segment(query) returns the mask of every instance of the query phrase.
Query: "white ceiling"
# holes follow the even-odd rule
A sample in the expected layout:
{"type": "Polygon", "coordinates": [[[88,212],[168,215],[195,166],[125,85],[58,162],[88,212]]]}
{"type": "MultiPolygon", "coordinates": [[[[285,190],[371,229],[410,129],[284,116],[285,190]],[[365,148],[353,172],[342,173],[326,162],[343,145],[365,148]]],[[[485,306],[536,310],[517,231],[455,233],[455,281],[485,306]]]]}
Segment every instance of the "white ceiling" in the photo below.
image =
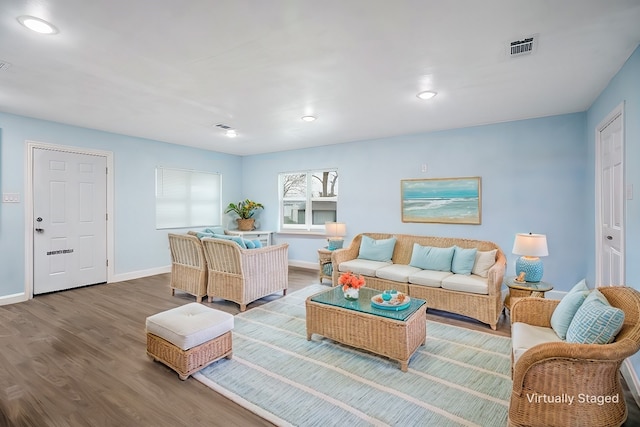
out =
{"type": "Polygon", "coordinates": [[[640,0],[483,0],[214,0],[1,0],[0,5],[0,60],[12,64],[0,71],[0,111],[96,129],[240,155],[246,155],[584,111],[588,108],[640,42],[640,0]],[[17,16],[31,15],[46,19],[60,30],[54,37],[36,34],[18,24],[17,16]],[[507,57],[507,43],[537,33],[538,46],[534,54],[517,58],[507,57]],[[421,101],[414,96],[421,90],[435,90],[439,94],[430,101],[421,101]],[[226,138],[216,124],[228,125],[238,131],[237,139],[226,138]],[[319,118],[310,124],[299,119],[307,113],[319,118]]]}

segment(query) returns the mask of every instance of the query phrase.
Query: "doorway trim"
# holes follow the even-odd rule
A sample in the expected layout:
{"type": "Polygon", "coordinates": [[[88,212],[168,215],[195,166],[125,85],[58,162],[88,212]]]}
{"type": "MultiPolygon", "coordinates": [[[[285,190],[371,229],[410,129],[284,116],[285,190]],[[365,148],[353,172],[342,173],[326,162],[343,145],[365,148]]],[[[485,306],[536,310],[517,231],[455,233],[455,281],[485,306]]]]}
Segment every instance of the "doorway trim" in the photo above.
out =
{"type": "Polygon", "coordinates": [[[595,273],[596,286],[603,285],[599,282],[601,277],[602,267],[602,260],[601,256],[602,248],[602,241],[600,237],[602,236],[601,224],[602,192],[601,184],[602,174],[601,175],[602,161],[600,151],[601,137],[601,132],[619,116],[621,121],[622,137],[623,174],[622,178],[623,196],[623,204],[622,215],[623,231],[620,237],[620,246],[624,255],[622,261],[624,264],[621,272],[620,285],[625,284],[626,274],[626,249],[625,240],[626,220],[626,176],[625,165],[626,161],[625,156],[625,104],[623,101],[613,109],[595,128],[595,145],[594,147],[595,161],[595,239],[596,237],[595,248],[596,268],[595,273]]]}
{"type": "Polygon", "coordinates": [[[114,202],[113,152],[61,145],[27,140],[25,147],[26,153],[25,157],[26,161],[25,169],[26,173],[25,204],[25,283],[24,295],[26,299],[33,299],[34,263],[33,249],[34,227],[33,208],[34,204],[33,195],[33,155],[35,149],[42,149],[88,155],[101,156],[106,158],[107,169],[106,188],[106,206],[107,214],[106,233],[107,255],[107,283],[113,282],[114,273],[114,216],[113,212],[114,202]]]}

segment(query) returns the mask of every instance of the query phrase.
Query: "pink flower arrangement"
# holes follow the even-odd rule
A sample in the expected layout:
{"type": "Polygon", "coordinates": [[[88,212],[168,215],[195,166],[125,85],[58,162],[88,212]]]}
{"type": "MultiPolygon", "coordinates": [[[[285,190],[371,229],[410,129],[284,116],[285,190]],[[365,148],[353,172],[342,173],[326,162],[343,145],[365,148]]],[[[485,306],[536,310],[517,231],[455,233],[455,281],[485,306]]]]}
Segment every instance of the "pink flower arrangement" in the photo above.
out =
{"type": "Polygon", "coordinates": [[[352,288],[358,289],[365,285],[365,280],[363,276],[354,274],[350,272],[348,272],[341,274],[338,281],[342,286],[344,291],[345,289],[352,288]]]}

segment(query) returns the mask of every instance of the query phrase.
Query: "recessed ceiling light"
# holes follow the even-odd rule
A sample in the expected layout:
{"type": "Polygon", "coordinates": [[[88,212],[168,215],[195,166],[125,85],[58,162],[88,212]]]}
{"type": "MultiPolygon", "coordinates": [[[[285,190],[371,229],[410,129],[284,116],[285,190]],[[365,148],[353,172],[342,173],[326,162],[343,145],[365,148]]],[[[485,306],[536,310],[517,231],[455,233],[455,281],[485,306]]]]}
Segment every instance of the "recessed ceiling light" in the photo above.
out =
{"type": "Polygon", "coordinates": [[[302,120],[306,122],[312,122],[316,120],[317,118],[314,116],[308,115],[304,115],[306,116],[302,116],[301,119],[302,120]]]}
{"type": "Polygon", "coordinates": [[[17,18],[17,19],[20,24],[29,29],[40,34],[49,35],[58,34],[58,29],[54,26],[46,21],[32,16],[21,16],[17,18]]]}
{"type": "Polygon", "coordinates": [[[430,99],[436,96],[437,94],[437,92],[433,91],[425,91],[421,92],[416,95],[419,99],[426,100],[430,99]]]}
{"type": "Polygon", "coordinates": [[[231,138],[235,138],[237,135],[236,131],[233,129],[227,129],[225,133],[226,136],[231,138]]]}

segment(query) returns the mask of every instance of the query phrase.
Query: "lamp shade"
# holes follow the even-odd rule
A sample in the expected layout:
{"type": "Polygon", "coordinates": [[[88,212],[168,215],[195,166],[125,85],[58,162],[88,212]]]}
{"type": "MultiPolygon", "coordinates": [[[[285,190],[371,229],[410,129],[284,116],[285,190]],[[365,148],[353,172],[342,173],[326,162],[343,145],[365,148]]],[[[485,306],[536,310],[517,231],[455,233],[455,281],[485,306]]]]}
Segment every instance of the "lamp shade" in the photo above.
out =
{"type": "Polygon", "coordinates": [[[327,237],[344,237],[346,234],[346,224],[338,222],[325,222],[325,228],[327,237]]]}
{"type": "Polygon", "coordinates": [[[513,254],[533,257],[548,256],[548,251],[546,235],[527,233],[518,233],[516,235],[512,251],[513,254]]]}
{"type": "Polygon", "coordinates": [[[524,274],[524,280],[528,282],[538,282],[542,279],[543,273],[543,264],[539,257],[548,255],[548,250],[547,246],[546,235],[527,233],[517,233],[512,252],[517,255],[522,255],[516,261],[515,267],[517,276],[524,274]]]}

